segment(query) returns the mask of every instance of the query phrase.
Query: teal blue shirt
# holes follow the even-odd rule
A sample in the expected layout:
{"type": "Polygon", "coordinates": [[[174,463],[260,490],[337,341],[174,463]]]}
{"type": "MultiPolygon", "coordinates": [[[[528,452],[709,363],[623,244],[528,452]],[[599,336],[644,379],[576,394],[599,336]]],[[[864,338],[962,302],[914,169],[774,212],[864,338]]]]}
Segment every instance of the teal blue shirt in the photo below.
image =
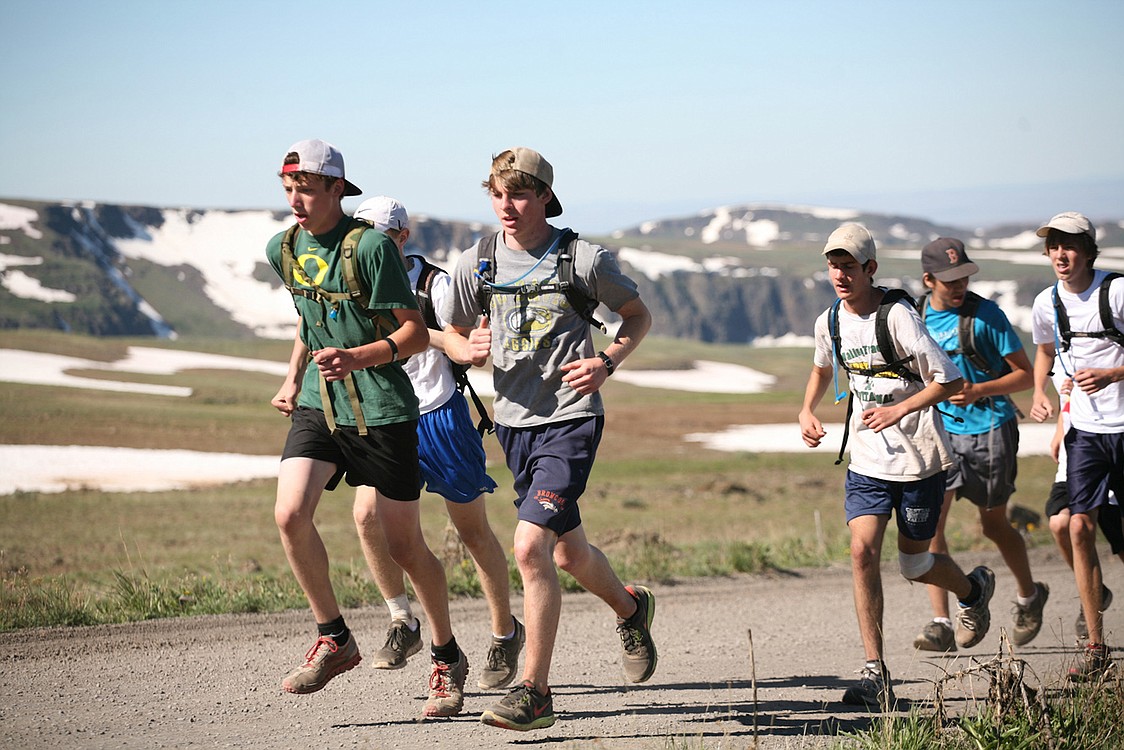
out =
{"type": "MultiPolygon", "coordinates": [[[[1021,341],[1004,313],[994,301],[981,298],[974,323],[975,348],[993,372],[1004,374],[1011,371],[1004,358],[1024,348],[1021,341]]],[[[956,434],[983,434],[1016,417],[1014,406],[1009,398],[993,397],[977,401],[965,407],[945,402],[941,405],[945,430],[956,434]],[[956,422],[955,417],[961,418],[963,422],[956,422]]],[[[924,319],[931,336],[961,370],[967,382],[980,383],[994,379],[973,365],[965,355],[956,352],[960,349],[959,334],[959,307],[941,311],[933,309],[926,298],[924,319]]]]}

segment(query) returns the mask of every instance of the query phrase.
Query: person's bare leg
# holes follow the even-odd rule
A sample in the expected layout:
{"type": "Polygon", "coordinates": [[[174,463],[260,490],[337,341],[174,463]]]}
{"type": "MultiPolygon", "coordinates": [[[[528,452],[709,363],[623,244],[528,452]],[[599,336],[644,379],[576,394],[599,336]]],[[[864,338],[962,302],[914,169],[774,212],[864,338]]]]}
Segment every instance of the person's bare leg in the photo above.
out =
{"type": "MultiPolygon", "coordinates": [[[[946,525],[951,506],[954,499],[955,491],[947,491],[944,497],[937,529],[935,534],[929,545],[929,551],[941,555],[948,556],[948,547],[945,532],[946,525]]],[[[948,597],[948,591],[944,588],[934,585],[926,585],[934,618],[950,619],[950,611],[948,597]]]]}
{"type": "Polygon", "coordinates": [[[515,533],[515,558],[523,579],[524,589],[524,623],[526,631],[525,656],[523,679],[532,683],[541,695],[549,692],[549,674],[561,610],[561,587],[552,557],[558,537],[550,529],[520,520],[515,533]]]}
{"type": "Polygon", "coordinates": [[[1018,595],[1025,598],[1034,596],[1036,592],[1024,539],[1017,529],[1013,527],[1007,517],[1007,504],[988,509],[978,508],[983,534],[995,544],[1001,553],[1007,566],[1016,580],[1018,595]]]}
{"type": "Polygon", "coordinates": [[[307,458],[296,457],[283,460],[280,465],[275,506],[275,521],[279,530],[283,547],[291,568],[309,603],[313,615],[318,623],[328,623],[339,617],[340,612],[330,580],[328,557],[322,540],[314,524],[314,514],[325,485],[335,472],[335,464],[307,458]]]}
{"type": "Polygon", "coordinates": [[[473,559],[490,612],[492,634],[502,637],[511,633],[514,627],[510,602],[510,585],[507,559],[499,542],[487,519],[485,495],[481,495],[469,503],[457,503],[446,501],[446,509],[461,539],[473,559]]]}
{"type": "Polygon", "coordinates": [[[574,577],[583,588],[605,601],[621,619],[627,619],[636,613],[637,602],[627,591],[603,553],[588,542],[582,526],[579,526],[560,537],[554,551],[554,559],[558,566],[574,577]]]}
{"type": "Polygon", "coordinates": [[[447,644],[453,637],[449,612],[447,582],[443,566],[426,544],[420,525],[420,501],[398,501],[386,498],[379,493],[376,505],[376,512],[393,560],[402,568],[409,577],[417,597],[428,619],[433,644],[439,646],[447,644]]]}
{"type": "Polygon", "coordinates": [[[889,516],[872,516],[855,517],[848,523],[851,533],[850,550],[853,576],[854,604],[867,661],[883,659],[883,610],[884,604],[880,565],[882,542],[889,516]]]}
{"type": "Polygon", "coordinates": [[[1070,535],[1074,558],[1074,570],[1076,583],[1081,600],[1089,635],[1088,639],[1090,643],[1103,644],[1102,615],[1102,600],[1103,586],[1102,571],[1096,547],[1097,517],[1095,509],[1090,513],[1072,513],[1070,521],[1070,535]]]}
{"type": "Polygon", "coordinates": [[[377,492],[374,487],[363,486],[356,489],[353,514],[362,550],[373,578],[384,600],[389,600],[406,593],[403,569],[393,560],[383,529],[379,523],[377,511],[377,492]]]}

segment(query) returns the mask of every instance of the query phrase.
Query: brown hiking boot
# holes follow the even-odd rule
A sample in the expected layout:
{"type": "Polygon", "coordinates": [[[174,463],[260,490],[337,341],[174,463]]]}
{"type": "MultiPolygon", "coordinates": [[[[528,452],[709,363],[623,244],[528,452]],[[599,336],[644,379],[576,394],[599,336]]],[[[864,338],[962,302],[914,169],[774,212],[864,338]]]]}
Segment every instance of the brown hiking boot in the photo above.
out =
{"type": "Polygon", "coordinates": [[[311,649],[306,653],[304,663],[282,680],[282,689],[289,693],[304,694],[315,692],[325,687],[332,678],[351,669],[360,663],[361,657],[353,634],[344,646],[337,646],[335,640],[329,636],[320,636],[311,649]]]}
{"type": "Polygon", "coordinates": [[[463,651],[458,651],[458,662],[451,664],[433,660],[433,670],[429,679],[430,693],[423,714],[428,717],[445,717],[459,714],[463,706],[465,684],[468,671],[468,660],[463,651]]]}

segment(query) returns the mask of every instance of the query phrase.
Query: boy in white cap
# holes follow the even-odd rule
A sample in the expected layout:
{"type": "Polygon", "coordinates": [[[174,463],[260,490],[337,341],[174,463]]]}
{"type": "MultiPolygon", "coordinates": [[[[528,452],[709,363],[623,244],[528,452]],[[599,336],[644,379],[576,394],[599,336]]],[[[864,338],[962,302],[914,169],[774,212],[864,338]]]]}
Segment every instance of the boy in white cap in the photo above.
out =
{"type": "Polygon", "coordinates": [[[1085,216],[1076,212],[1062,212],[1036,231],[1045,241],[1044,253],[1050,259],[1057,281],[1037,296],[1032,307],[1033,339],[1038,348],[1034,366],[1034,396],[1031,416],[1040,422],[1055,417],[1054,406],[1046,391],[1052,369],[1058,365],[1074,383],[1069,402],[1071,428],[1064,437],[1069,495],[1069,533],[1072,549],[1075,577],[1089,637],[1080,662],[1069,673],[1074,681],[1099,678],[1111,668],[1110,651],[1104,640],[1102,613],[1104,606],[1102,570],[1096,547],[1096,530],[1100,509],[1109,502],[1110,491],[1124,498],[1124,284],[1118,276],[1093,268],[1098,254],[1095,228],[1085,216]]]}
{"type": "MultiPolygon", "coordinates": [[[[482,689],[502,688],[514,680],[524,639],[523,625],[512,616],[509,595],[509,574],[506,556],[487,519],[484,495],[493,491],[497,485],[486,472],[486,457],[480,434],[473,425],[466,399],[458,387],[452,363],[444,352],[444,321],[439,312],[450,290],[450,275],[418,256],[405,254],[405,246],[410,236],[409,217],[401,202],[386,196],[377,196],[361,203],[353,216],[389,236],[397,246],[430,331],[430,347],[402,363],[419,399],[418,439],[421,474],[430,491],[444,497],[449,515],[473,559],[491,615],[493,636],[478,685],[482,689]]],[[[403,571],[392,558],[374,516],[364,536],[374,543],[365,548],[376,581],[392,615],[385,645],[375,656],[375,668],[396,669],[405,666],[408,657],[421,649],[420,624],[412,613],[403,580],[403,571]]],[[[373,487],[359,487],[357,494],[374,494],[373,487]]]]}
{"type": "MultiPolygon", "coordinates": [[[[941,406],[944,427],[949,436],[953,465],[948,471],[940,522],[929,549],[934,552],[949,553],[944,531],[953,498],[966,498],[977,507],[983,533],[996,545],[1016,580],[1017,591],[1012,642],[1019,647],[1032,641],[1040,631],[1049,590],[1046,584],[1034,581],[1023,538],[1007,519],[1007,503],[1015,488],[1019,437],[1017,411],[1008,395],[1033,386],[1032,366],[1020,338],[997,303],[969,292],[969,278],[979,270],[958,238],[940,237],[923,247],[921,258],[923,282],[929,291],[918,305],[928,331],[966,377],[964,388],[941,406]]],[[[957,645],[952,626],[946,589],[927,586],[934,616],[914,641],[915,648],[928,651],[956,651],[957,645]]],[[[962,629],[961,636],[971,635],[962,629]]]]}
{"type": "Polygon", "coordinates": [[[892,514],[897,518],[900,571],[907,580],[933,584],[953,592],[960,601],[959,626],[967,631],[964,645],[975,645],[985,636],[990,624],[989,604],[994,588],[994,574],[981,565],[966,576],[948,554],[930,552],[929,545],[936,531],[944,493],[945,469],[951,464],[946,435],[933,407],[962,390],[962,374],[928,333],[915,310],[873,283],[877,266],[875,242],[867,228],[854,223],[842,225],[831,234],[823,251],[838,303],[815,320],[815,357],[799,418],[803,441],[810,447],[818,447],[826,433],[814,411],[835,378],[837,402],[846,396],[838,392],[837,367],[848,370],[854,408],[848,410],[849,428],[854,435],[845,485],[845,511],[850,532],[855,605],[866,661],[857,684],[844,691],[843,702],[876,710],[892,708],[895,702],[890,674],[883,661],[883,601],[880,561],[883,537],[892,514]],[[883,354],[877,329],[881,317],[894,354],[883,354]]]}
{"type": "Polygon", "coordinates": [[[561,612],[561,591],[555,563],[614,610],[623,647],[623,668],[630,682],[645,682],[655,670],[658,655],[650,632],[656,597],[644,586],[623,586],[603,553],[587,541],[578,506],[592,468],[605,419],[600,387],[647,333],[652,319],[632,280],[623,274],[611,253],[547,222],[563,210],[553,187],[553,168],[537,151],[518,147],[496,155],[484,184],[502,229],[461,254],[453,274],[453,289],[441,314],[448,321],[446,350],[454,361],[482,366],[490,355],[494,365],[496,433],[514,478],[519,518],[513,551],[524,583],[526,642],[523,682],[481,716],[484,723],[513,730],[535,730],[555,723],[548,675],[561,612]],[[623,318],[612,342],[600,353],[594,347],[591,329],[592,302],[603,303],[623,318]]]}
{"type": "MultiPolygon", "coordinates": [[[[322,140],[294,143],[284,158],[280,176],[296,225],[269,240],[267,259],[292,294],[300,319],[287,376],[271,404],[292,420],[279,469],[275,516],[288,561],[310,604],[320,634],[301,664],[281,682],[284,691],[302,694],[321,690],[333,677],[356,666],[361,659],[356,640],[345,623],[331,585],[327,552],[312,518],[324,490],[333,490],[344,477],[350,486],[368,485],[376,489],[371,497],[357,497],[353,509],[363,546],[368,546],[361,520],[377,513],[381,527],[392,531],[391,555],[405,567],[424,606],[431,627],[434,673],[451,674],[462,687],[469,666],[451,631],[444,569],[425,543],[419,520],[419,475],[417,441],[418,400],[399,360],[425,350],[429,338],[396,247],[390,239],[343,214],[341,197],[359,194],[359,189],[346,180],[341,152],[322,140]],[[356,277],[365,303],[352,294],[348,277],[356,277]],[[352,253],[353,264],[344,262],[345,251],[352,253]]],[[[427,715],[453,715],[462,707],[456,697],[431,691],[425,710],[427,715]]]]}

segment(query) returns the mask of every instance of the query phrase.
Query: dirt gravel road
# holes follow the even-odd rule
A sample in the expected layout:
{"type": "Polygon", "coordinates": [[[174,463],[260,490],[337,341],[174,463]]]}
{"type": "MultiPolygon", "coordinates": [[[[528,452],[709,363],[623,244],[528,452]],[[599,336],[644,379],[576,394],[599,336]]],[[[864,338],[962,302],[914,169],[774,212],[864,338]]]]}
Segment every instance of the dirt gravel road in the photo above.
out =
{"type": "MultiPolygon", "coordinates": [[[[848,568],[770,574],[653,585],[658,604],[653,628],[661,663],[649,684],[624,685],[613,618],[606,607],[587,594],[566,595],[553,673],[557,724],[532,733],[509,732],[481,725],[478,714],[500,696],[469,689],[463,715],[449,720],[418,721],[426,693],[427,665],[419,654],[400,672],[375,671],[365,662],[315,695],[291,696],[279,690],[279,681],[313,642],[307,613],[183,618],[118,626],[35,630],[0,634],[0,746],[11,748],[429,748],[485,748],[542,744],[562,748],[774,748],[827,747],[842,732],[868,725],[867,713],[841,705],[837,700],[862,663],[848,568]]],[[[961,565],[990,564],[998,578],[992,630],[980,646],[953,656],[921,656],[909,645],[928,614],[924,587],[908,585],[891,567],[885,567],[887,659],[904,705],[926,705],[933,694],[931,684],[946,669],[958,669],[994,656],[1000,649],[1000,627],[1010,627],[1013,579],[994,553],[959,554],[961,565]]],[[[1017,651],[1034,672],[1031,681],[1054,685],[1072,659],[1077,605],[1072,576],[1058,555],[1045,548],[1031,551],[1035,576],[1052,587],[1045,627],[1035,642],[1017,651]]],[[[489,623],[483,601],[457,600],[452,608],[455,631],[475,671],[482,658],[489,623]]],[[[381,644],[386,620],[381,606],[346,613],[363,651],[370,654],[381,644]]],[[[1124,604],[1105,613],[1110,644],[1124,642],[1124,604]]],[[[1106,558],[1106,583],[1124,596],[1124,564],[1106,558]]],[[[970,698],[958,692],[949,705],[953,712],[963,710],[970,698]]],[[[987,692],[983,682],[968,682],[964,689],[987,692]]]]}

